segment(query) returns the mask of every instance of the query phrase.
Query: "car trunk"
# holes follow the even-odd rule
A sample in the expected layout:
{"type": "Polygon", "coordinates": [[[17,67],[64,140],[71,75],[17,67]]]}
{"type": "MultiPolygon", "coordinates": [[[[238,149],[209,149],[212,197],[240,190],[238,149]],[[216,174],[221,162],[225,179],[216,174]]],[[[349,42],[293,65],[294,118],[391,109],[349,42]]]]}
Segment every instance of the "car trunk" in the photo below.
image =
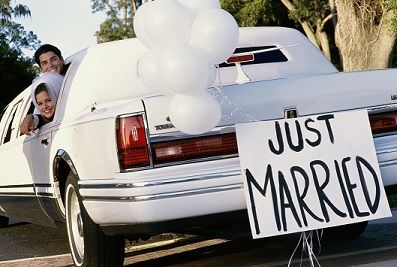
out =
{"type": "MultiPolygon", "coordinates": [[[[271,80],[267,81],[260,81],[243,84],[234,84],[217,89],[213,88],[208,89],[210,93],[216,97],[222,108],[222,118],[218,127],[229,126],[233,128],[236,123],[284,118],[286,110],[296,110],[298,116],[326,113],[359,109],[375,108],[397,103],[393,96],[397,95],[397,90],[393,86],[397,81],[397,70],[390,70],[359,72],[339,73],[271,80]]],[[[154,96],[144,100],[150,136],[169,135],[178,131],[172,124],[172,118],[168,117],[167,113],[169,102],[172,96],[154,96]]],[[[191,122],[194,123],[194,117],[191,122]]]]}

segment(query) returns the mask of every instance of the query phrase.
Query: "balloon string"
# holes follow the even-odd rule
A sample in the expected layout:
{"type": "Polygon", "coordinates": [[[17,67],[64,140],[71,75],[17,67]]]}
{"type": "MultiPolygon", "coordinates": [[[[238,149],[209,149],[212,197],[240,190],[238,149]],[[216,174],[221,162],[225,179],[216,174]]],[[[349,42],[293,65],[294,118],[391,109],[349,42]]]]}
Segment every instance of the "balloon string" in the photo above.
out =
{"type": "Polygon", "coordinates": [[[231,106],[232,110],[229,116],[230,117],[231,117],[236,113],[238,113],[244,117],[250,122],[253,122],[260,121],[254,117],[237,106],[234,102],[229,99],[227,95],[223,92],[223,88],[221,79],[220,74],[220,70],[219,65],[216,65],[217,77],[217,82],[213,85],[216,90],[216,94],[213,96],[217,98],[219,95],[220,101],[220,105],[224,104],[225,103],[231,106]]]}
{"type": "MultiPolygon", "coordinates": [[[[302,232],[298,241],[297,245],[294,250],[290,258],[288,263],[288,267],[290,267],[292,260],[300,245],[302,244],[302,248],[300,262],[300,266],[302,266],[303,262],[304,251],[305,252],[306,252],[309,258],[310,263],[312,267],[314,267],[315,263],[320,267],[322,267],[321,266],[314,253],[313,250],[314,245],[313,240],[313,235],[314,231],[309,231],[311,232],[302,232]]],[[[320,237],[317,231],[317,229],[315,232],[317,237],[317,241],[321,251],[321,246],[320,237]]]]}
{"type": "Polygon", "coordinates": [[[295,254],[297,250],[300,245],[301,242],[303,238],[304,233],[301,233],[300,237],[296,246],[290,258],[288,263],[288,267],[290,267],[290,265],[295,254]]]}

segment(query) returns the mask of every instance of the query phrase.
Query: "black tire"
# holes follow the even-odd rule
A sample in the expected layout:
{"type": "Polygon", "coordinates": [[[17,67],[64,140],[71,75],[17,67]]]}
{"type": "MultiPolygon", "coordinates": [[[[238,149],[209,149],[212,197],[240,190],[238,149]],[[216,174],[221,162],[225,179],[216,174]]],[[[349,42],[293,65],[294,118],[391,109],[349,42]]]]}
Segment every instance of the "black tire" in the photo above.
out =
{"type": "Polygon", "coordinates": [[[4,216],[1,216],[0,214],[0,228],[4,228],[8,226],[9,222],[9,218],[4,216]]]}
{"type": "Polygon", "coordinates": [[[81,196],[78,191],[78,187],[76,179],[73,173],[71,172],[66,180],[65,193],[66,226],[68,235],[69,243],[73,260],[75,265],[84,267],[93,266],[110,266],[114,267],[119,266],[123,266],[125,245],[125,240],[123,236],[107,236],[96,223],[92,221],[82,204],[81,196]]]}
{"type": "Polygon", "coordinates": [[[361,222],[350,224],[338,226],[327,228],[324,229],[323,238],[324,240],[329,241],[341,240],[348,239],[352,239],[357,237],[361,235],[365,230],[368,224],[368,221],[364,221],[366,222],[361,222]]]}

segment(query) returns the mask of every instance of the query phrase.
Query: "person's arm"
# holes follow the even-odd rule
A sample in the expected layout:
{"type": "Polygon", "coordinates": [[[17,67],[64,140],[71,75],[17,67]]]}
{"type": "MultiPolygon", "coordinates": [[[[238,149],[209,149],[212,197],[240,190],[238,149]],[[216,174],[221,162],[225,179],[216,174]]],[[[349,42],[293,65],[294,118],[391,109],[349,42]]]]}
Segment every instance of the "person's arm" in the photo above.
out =
{"type": "MultiPolygon", "coordinates": [[[[20,133],[23,134],[30,135],[31,132],[40,127],[40,126],[45,124],[45,122],[40,122],[42,123],[39,127],[40,120],[44,120],[42,118],[42,116],[38,108],[34,107],[33,114],[29,114],[25,116],[25,117],[21,123],[20,128],[20,133]]],[[[32,105],[33,107],[33,102],[32,105]]]]}
{"type": "Polygon", "coordinates": [[[30,114],[28,114],[23,120],[20,126],[20,133],[22,134],[31,135],[29,134],[37,128],[36,126],[39,122],[39,119],[34,117],[36,117],[36,115],[30,114]]]}

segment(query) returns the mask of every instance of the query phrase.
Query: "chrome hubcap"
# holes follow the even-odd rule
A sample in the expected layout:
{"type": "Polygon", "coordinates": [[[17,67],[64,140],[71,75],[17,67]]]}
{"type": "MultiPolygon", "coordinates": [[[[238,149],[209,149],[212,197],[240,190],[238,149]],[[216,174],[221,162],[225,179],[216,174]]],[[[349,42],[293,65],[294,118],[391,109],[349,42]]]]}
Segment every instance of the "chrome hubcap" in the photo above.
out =
{"type": "Polygon", "coordinates": [[[67,199],[68,197],[67,204],[68,206],[66,211],[68,235],[69,235],[69,240],[72,252],[72,256],[73,256],[76,263],[82,263],[84,256],[84,236],[83,223],[80,206],[76,192],[73,186],[69,184],[67,191],[67,199]]]}
{"type": "Polygon", "coordinates": [[[78,213],[77,216],[77,224],[78,232],[80,237],[83,237],[83,224],[82,220],[81,213],[78,213]]]}

